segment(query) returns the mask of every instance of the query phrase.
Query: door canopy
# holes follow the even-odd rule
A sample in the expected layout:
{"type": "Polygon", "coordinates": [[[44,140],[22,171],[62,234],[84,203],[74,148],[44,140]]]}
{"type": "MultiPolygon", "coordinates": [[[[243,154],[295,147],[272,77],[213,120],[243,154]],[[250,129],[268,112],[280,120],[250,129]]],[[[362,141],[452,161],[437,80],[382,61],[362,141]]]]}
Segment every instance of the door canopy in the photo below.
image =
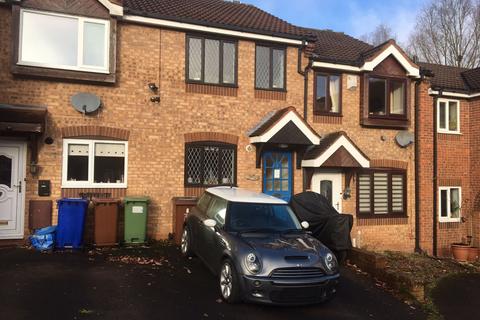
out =
{"type": "Polygon", "coordinates": [[[370,167],[370,160],[354,143],[347,135],[345,132],[341,131],[326,135],[320,142],[320,144],[312,147],[307,151],[302,161],[302,167],[330,167],[361,168],[366,168],[370,167]]]}
{"type": "Polygon", "coordinates": [[[273,111],[268,114],[252,129],[247,133],[250,138],[250,143],[256,144],[261,143],[295,145],[314,145],[319,144],[320,138],[314,130],[304,120],[298,113],[294,107],[288,107],[280,110],[273,111]]]}

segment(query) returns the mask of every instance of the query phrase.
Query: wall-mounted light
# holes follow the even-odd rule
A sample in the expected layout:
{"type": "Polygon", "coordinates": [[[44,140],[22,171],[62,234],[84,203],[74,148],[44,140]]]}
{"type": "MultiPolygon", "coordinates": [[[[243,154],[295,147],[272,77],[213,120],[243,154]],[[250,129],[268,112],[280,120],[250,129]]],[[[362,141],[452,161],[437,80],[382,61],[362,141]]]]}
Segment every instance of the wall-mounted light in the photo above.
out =
{"type": "Polygon", "coordinates": [[[155,93],[157,92],[159,88],[158,87],[155,83],[149,83],[148,86],[149,90],[155,93]]]}
{"type": "Polygon", "coordinates": [[[38,164],[34,162],[31,162],[30,165],[30,172],[32,175],[36,175],[38,171],[38,164]]]}
{"type": "Polygon", "coordinates": [[[285,149],[289,147],[288,144],[279,144],[279,148],[284,149],[285,149]]]}

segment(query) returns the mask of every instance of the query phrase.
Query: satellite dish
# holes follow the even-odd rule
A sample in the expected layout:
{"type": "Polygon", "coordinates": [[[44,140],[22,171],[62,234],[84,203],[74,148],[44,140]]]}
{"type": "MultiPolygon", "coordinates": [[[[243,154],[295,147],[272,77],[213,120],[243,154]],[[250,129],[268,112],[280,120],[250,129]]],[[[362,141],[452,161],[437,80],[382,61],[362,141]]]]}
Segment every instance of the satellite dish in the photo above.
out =
{"type": "Polygon", "coordinates": [[[400,147],[405,148],[414,142],[414,135],[412,132],[406,131],[401,131],[396,135],[395,139],[397,143],[400,147]]]}
{"type": "Polygon", "coordinates": [[[80,112],[86,114],[94,112],[100,107],[101,103],[101,102],[100,98],[93,94],[80,92],[72,96],[71,99],[72,104],[75,109],[80,112]]]}

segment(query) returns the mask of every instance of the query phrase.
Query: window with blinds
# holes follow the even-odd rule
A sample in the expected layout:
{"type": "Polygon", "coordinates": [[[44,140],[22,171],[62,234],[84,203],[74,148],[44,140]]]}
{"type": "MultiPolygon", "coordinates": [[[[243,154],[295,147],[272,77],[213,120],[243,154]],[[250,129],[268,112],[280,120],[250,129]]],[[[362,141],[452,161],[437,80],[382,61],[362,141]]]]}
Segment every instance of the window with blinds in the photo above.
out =
{"type": "Polygon", "coordinates": [[[358,175],[357,190],[358,204],[357,209],[358,215],[370,215],[374,216],[381,215],[401,215],[405,213],[406,194],[405,175],[405,171],[391,171],[369,170],[358,175]]]}

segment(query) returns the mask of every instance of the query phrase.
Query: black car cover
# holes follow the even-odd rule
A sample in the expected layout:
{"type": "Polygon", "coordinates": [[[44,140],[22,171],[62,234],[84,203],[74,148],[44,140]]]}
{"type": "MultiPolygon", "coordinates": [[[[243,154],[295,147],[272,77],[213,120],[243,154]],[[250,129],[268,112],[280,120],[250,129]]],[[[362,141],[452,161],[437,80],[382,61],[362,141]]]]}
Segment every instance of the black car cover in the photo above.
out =
{"type": "Polygon", "coordinates": [[[348,214],[340,214],[329,202],[323,195],[313,192],[303,192],[292,196],[290,205],[300,221],[306,221],[310,224],[309,229],[314,237],[318,239],[330,249],[337,252],[351,249],[351,241],[350,234],[353,224],[353,216],[348,214]]]}

